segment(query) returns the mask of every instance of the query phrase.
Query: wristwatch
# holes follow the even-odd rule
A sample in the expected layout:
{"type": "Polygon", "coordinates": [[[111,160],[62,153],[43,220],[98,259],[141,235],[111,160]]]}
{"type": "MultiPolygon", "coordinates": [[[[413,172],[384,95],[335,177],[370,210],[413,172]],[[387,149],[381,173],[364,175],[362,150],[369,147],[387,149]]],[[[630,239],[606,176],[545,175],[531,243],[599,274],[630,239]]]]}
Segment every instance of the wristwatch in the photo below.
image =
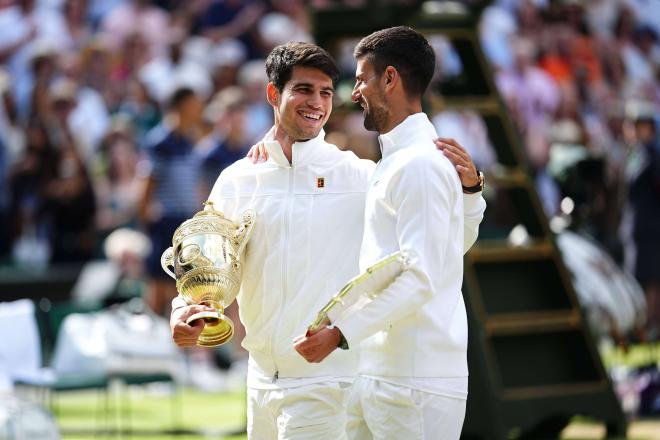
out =
{"type": "Polygon", "coordinates": [[[474,194],[483,191],[483,190],[485,186],[485,180],[484,175],[482,171],[477,170],[478,183],[476,185],[468,187],[464,186],[462,186],[463,192],[469,194],[474,194]]]}
{"type": "Polygon", "coordinates": [[[349,348],[347,341],[344,336],[343,333],[342,334],[340,330],[340,339],[337,347],[343,350],[348,350],[349,348]]]}
{"type": "MultiPolygon", "coordinates": [[[[340,339],[338,343],[337,347],[343,350],[348,350],[349,348],[347,341],[344,336],[340,329],[337,330],[340,332],[340,339]]],[[[325,328],[332,329],[336,328],[332,323],[325,328]]]]}

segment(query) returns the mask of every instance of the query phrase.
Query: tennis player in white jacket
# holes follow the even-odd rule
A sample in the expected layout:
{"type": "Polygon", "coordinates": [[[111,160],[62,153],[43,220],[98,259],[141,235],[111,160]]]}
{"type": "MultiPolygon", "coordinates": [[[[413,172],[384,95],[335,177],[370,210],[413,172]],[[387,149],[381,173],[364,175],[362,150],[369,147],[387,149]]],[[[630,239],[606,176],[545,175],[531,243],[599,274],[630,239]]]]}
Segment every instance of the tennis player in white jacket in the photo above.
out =
{"type": "Polygon", "coordinates": [[[375,32],[361,40],[354,53],[358,62],[353,97],[363,108],[366,129],[378,131],[382,157],[372,178],[366,199],[364,231],[360,255],[360,266],[363,270],[393,252],[402,251],[408,255],[410,264],[390,285],[372,299],[351,307],[339,305],[330,317],[334,324],[311,336],[297,338],[296,348],[310,362],[319,362],[329,353],[333,353],[338,340],[343,337],[351,349],[359,346],[361,358],[358,377],[354,383],[349,404],[348,432],[351,439],[416,439],[457,440],[460,436],[465,413],[468,382],[467,351],[468,334],[466,312],[461,291],[463,272],[464,232],[464,202],[460,181],[451,162],[436,152],[432,140],[436,135],[433,125],[422,111],[421,98],[432,77],[435,63],[433,50],[421,34],[407,27],[396,27],[375,32]]]}
{"type": "MultiPolygon", "coordinates": [[[[375,164],[325,142],[322,128],[331,114],[334,86],[339,74],[334,62],[324,49],[308,43],[291,43],[276,47],[267,58],[266,69],[268,74],[267,99],[274,109],[275,123],[265,143],[269,157],[267,161],[254,164],[248,159],[240,160],[222,172],[209,198],[229,218],[238,218],[243,209],[252,208],[257,214],[254,230],[246,249],[241,290],[237,298],[246,335],[242,343],[249,353],[248,376],[248,438],[253,439],[294,439],[335,440],[345,438],[347,393],[357,372],[357,350],[340,350],[331,354],[323,364],[309,364],[293,349],[292,340],[311,323],[317,312],[347,279],[357,275],[360,242],[362,238],[365,196],[375,164]]],[[[171,321],[174,340],[181,346],[194,346],[202,326],[187,326],[185,319],[202,308],[174,300],[171,321]]],[[[466,216],[471,229],[466,232],[468,247],[475,241],[485,204],[479,194],[468,197],[466,216]]],[[[473,166],[470,160],[455,159],[467,169],[473,166]]],[[[446,155],[460,147],[445,144],[446,155]]]]}

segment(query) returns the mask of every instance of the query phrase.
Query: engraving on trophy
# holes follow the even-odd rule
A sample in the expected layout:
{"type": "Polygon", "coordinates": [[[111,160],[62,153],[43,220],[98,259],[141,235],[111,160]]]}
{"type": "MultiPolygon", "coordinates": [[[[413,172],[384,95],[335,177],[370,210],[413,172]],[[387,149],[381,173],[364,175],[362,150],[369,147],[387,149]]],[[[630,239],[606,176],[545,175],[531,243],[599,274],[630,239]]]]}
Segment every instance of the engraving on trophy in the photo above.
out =
{"type": "Polygon", "coordinates": [[[197,344],[201,346],[215,346],[228,342],[234,334],[233,322],[223,314],[224,310],[235,297],[240,287],[243,252],[252,232],[256,216],[253,210],[243,211],[239,224],[225,218],[221,212],[214,210],[212,202],[206,201],[204,209],[178,227],[173,236],[173,245],[164,251],[161,257],[161,264],[165,272],[175,279],[179,295],[189,304],[204,304],[215,308],[217,312],[201,312],[190,317],[186,322],[190,323],[197,319],[204,319],[205,325],[197,344]]]}

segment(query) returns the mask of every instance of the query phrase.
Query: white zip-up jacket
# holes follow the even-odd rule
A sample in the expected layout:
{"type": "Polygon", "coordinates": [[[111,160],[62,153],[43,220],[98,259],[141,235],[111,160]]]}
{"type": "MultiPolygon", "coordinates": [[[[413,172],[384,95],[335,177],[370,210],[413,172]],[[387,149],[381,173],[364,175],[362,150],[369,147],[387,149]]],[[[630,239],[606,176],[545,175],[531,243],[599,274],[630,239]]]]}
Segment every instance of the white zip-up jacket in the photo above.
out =
{"type": "Polygon", "coordinates": [[[364,236],[361,249],[360,266],[363,270],[387,255],[400,250],[408,254],[411,263],[394,282],[369,302],[358,307],[347,308],[334,322],[344,335],[350,347],[361,343],[360,374],[379,377],[422,378],[464,378],[468,377],[467,358],[467,325],[466,312],[461,290],[463,273],[464,235],[464,199],[459,178],[450,161],[436,151],[432,141],[437,135],[426,114],[418,113],[410,116],[391,131],[380,136],[382,158],[371,181],[366,201],[364,236]]]}
{"type": "Polygon", "coordinates": [[[357,352],[337,350],[322,364],[310,364],[293,349],[293,338],[304,333],[324,304],[349,279],[357,274],[360,242],[362,236],[365,194],[374,165],[371,161],[358,159],[353,152],[343,151],[325,141],[323,130],[314,140],[293,143],[292,164],[288,162],[277,142],[265,142],[270,159],[263,163],[253,164],[247,159],[240,160],[223,171],[214,186],[210,198],[228,219],[238,219],[244,209],[253,208],[256,212],[255,225],[246,249],[241,290],[237,298],[240,308],[240,317],[246,331],[243,345],[250,355],[248,386],[263,387],[284,378],[333,377],[353,377],[357,371],[357,352]]]}
{"type": "MultiPolygon", "coordinates": [[[[326,142],[322,130],[318,137],[306,142],[294,142],[291,165],[276,142],[266,142],[269,159],[265,163],[253,164],[247,159],[240,160],[223,171],[214,186],[209,200],[229,218],[235,221],[246,208],[254,209],[257,214],[254,229],[246,248],[241,291],[237,298],[240,308],[240,318],[246,330],[243,345],[250,354],[248,373],[248,386],[260,388],[285,385],[287,378],[317,380],[341,377],[350,379],[357,374],[358,350],[336,350],[320,364],[310,364],[293,349],[293,337],[303,334],[318,312],[345,283],[359,273],[359,254],[363,231],[365,196],[375,164],[326,142]]],[[[471,195],[467,204],[471,211],[465,213],[470,230],[466,227],[467,249],[475,242],[485,204],[480,195],[471,195]]]]}

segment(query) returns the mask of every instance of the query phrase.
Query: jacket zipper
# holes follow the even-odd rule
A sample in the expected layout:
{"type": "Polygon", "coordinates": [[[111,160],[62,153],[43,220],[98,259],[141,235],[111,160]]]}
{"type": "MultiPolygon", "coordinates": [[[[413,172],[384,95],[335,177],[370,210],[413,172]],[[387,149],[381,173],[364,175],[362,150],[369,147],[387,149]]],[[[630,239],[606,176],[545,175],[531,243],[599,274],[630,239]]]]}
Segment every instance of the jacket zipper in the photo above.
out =
{"type": "MultiPolygon", "coordinates": [[[[289,170],[289,183],[287,197],[287,205],[285,215],[285,227],[283,245],[282,274],[282,300],[280,304],[279,312],[276,316],[282,316],[284,310],[285,310],[287,294],[287,281],[289,246],[289,241],[291,225],[291,215],[293,204],[294,169],[292,164],[289,170]]],[[[275,349],[277,340],[277,336],[280,324],[278,322],[273,333],[273,338],[271,344],[271,349],[276,370],[271,383],[275,383],[279,377],[279,367],[277,366],[275,349]]]]}

